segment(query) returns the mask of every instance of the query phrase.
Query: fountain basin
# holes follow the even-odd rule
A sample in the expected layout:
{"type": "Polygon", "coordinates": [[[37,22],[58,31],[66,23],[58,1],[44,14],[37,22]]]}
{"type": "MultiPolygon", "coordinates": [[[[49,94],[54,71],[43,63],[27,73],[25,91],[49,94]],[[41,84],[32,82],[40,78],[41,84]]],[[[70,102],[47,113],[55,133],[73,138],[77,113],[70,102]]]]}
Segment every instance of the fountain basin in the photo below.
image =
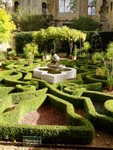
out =
{"type": "Polygon", "coordinates": [[[64,81],[68,79],[76,78],[76,69],[68,67],[63,66],[60,71],[60,73],[56,68],[56,73],[55,73],[54,69],[52,74],[49,70],[51,69],[50,68],[46,66],[47,67],[40,67],[34,68],[33,73],[33,77],[35,77],[46,81],[52,84],[54,84],[58,82],[64,81]]]}

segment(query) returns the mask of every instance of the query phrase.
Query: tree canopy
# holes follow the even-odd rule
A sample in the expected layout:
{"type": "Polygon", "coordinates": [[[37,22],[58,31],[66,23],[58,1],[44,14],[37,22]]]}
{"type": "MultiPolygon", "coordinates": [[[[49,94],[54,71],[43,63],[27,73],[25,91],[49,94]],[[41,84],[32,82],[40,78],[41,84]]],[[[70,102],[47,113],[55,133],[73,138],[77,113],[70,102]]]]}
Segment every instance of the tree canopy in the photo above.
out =
{"type": "Polygon", "coordinates": [[[12,16],[5,11],[5,10],[0,8],[0,43],[5,42],[3,41],[8,41],[11,36],[11,31],[15,30],[16,29],[11,17],[12,16]]]}
{"type": "Polygon", "coordinates": [[[77,29],[78,30],[89,31],[93,31],[100,28],[100,23],[94,20],[89,17],[80,17],[79,19],[73,22],[70,26],[70,28],[77,29]]]}
{"type": "Polygon", "coordinates": [[[31,11],[30,9],[26,8],[21,9],[19,8],[16,12],[12,12],[12,15],[11,13],[14,22],[18,30],[23,31],[37,31],[41,29],[42,28],[46,29],[47,28],[52,24],[53,19],[53,15],[39,14],[35,9],[31,11]]]}

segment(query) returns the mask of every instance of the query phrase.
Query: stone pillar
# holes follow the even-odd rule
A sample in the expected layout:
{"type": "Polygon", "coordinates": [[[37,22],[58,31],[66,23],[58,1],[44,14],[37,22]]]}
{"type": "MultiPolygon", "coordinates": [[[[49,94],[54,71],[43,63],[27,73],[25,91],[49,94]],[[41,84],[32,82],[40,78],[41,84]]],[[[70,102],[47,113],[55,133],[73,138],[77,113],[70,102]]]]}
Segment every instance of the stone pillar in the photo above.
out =
{"type": "Polygon", "coordinates": [[[79,0],[79,16],[84,16],[84,17],[88,15],[88,0],[79,0]]]}

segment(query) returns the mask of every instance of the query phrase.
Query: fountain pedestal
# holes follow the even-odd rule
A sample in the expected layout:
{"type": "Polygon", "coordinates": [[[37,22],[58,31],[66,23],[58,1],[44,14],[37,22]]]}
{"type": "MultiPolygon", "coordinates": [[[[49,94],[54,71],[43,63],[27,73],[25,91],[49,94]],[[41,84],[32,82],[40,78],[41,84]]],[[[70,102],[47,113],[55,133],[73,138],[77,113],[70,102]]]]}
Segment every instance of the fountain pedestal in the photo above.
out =
{"type": "Polygon", "coordinates": [[[65,69],[62,71],[60,72],[62,73],[55,73],[57,74],[53,73],[49,73],[48,70],[47,72],[45,68],[50,68],[46,66],[47,67],[40,67],[34,68],[33,73],[33,77],[35,77],[46,81],[52,84],[56,84],[55,83],[63,81],[68,79],[75,78],[76,78],[76,69],[68,67],[63,67],[61,67],[65,69]],[[67,68],[69,70],[67,71],[63,71],[67,68]]]}

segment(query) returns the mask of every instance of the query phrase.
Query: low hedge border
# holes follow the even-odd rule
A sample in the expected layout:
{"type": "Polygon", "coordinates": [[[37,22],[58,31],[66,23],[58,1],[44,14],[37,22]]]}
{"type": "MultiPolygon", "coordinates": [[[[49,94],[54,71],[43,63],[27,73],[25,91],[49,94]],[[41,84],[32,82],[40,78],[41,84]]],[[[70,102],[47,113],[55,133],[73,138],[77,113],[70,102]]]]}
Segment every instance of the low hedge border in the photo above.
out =
{"type": "Polygon", "coordinates": [[[12,70],[7,70],[3,71],[0,71],[0,81],[2,81],[5,77],[10,75],[12,72],[12,70]]]}
{"type": "Polygon", "coordinates": [[[23,101],[19,101],[21,102],[17,105],[16,106],[12,111],[6,112],[1,114],[0,117],[0,123],[5,124],[3,123],[8,124],[18,124],[20,119],[22,118],[22,116],[28,112],[33,111],[31,110],[35,110],[37,109],[42,105],[46,98],[46,95],[45,94],[40,96],[34,97],[31,99],[24,100],[23,98],[23,101]]]}
{"type": "Polygon", "coordinates": [[[3,113],[4,110],[12,106],[12,97],[9,95],[5,96],[4,95],[4,99],[3,97],[2,100],[0,102],[0,114],[3,113]]]}
{"type": "Polygon", "coordinates": [[[48,89],[49,88],[45,88],[38,90],[34,92],[29,91],[31,92],[25,92],[15,93],[9,94],[12,96],[12,100],[14,104],[16,104],[22,101],[23,100],[31,99],[31,98],[43,95],[43,94],[47,93],[48,89]]]}
{"type": "Polygon", "coordinates": [[[102,83],[100,82],[96,83],[85,84],[85,86],[87,90],[100,91],[102,88],[102,83]]]}
{"type": "Polygon", "coordinates": [[[2,98],[11,92],[16,88],[12,87],[0,87],[0,100],[2,98]]]}
{"type": "Polygon", "coordinates": [[[108,100],[104,103],[103,112],[106,116],[109,116],[113,118],[113,98],[112,100],[108,100]]]}
{"type": "Polygon", "coordinates": [[[47,95],[47,100],[49,100],[49,103],[56,109],[66,114],[68,125],[76,126],[77,124],[77,126],[80,125],[85,125],[88,120],[87,120],[81,116],[75,113],[75,112],[74,108],[72,104],[64,100],[50,94],[47,95]]]}
{"type": "Polygon", "coordinates": [[[68,86],[73,87],[75,88],[76,86],[80,87],[84,87],[88,90],[99,91],[102,89],[102,83],[100,82],[96,83],[92,83],[88,84],[79,85],[75,83],[70,81],[71,82],[67,81],[69,82],[61,82],[54,85],[54,87],[62,91],[63,91],[64,88],[68,86]]]}
{"type": "Polygon", "coordinates": [[[5,77],[5,80],[9,80],[7,79],[12,80],[18,80],[22,78],[22,73],[20,72],[12,72],[9,76],[5,77]]]}
{"type": "Polygon", "coordinates": [[[83,92],[86,93],[82,95],[87,96],[91,98],[91,100],[89,99],[86,99],[85,102],[85,108],[88,119],[89,120],[90,120],[92,124],[93,124],[95,128],[108,133],[112,135],[113,135],[113,118],[107,116],[102,114],[98,114],[95,109],[92,102],[90,101],[92,100],[93,101],[97,101],[101,103],[103,103],[107,100],[109,99],[113,99],[113,96],[112,96],[98,92],[90,91],[83,92]]]}
{"type": "Polygon", "coordinates": [[[27,73],[23,79],[25,81],[31,80],[32,78],[32,73],[27,73]]]}
{"type": "Polygon", "coordinates": [[[20,118],[22,117],[25,112],[30,111],[33,109],[36,109],[42,105],[42,104],[45,100],[45,96],[44,95],[40,97],[39,95],[38,99],[39,97],[39,101],[35,99],[31,100],[31,99],[20,102],[17,106],[14,111],[10,112],[7,112],[7,114],[3,114],[0,116],[0,139],[3,140],[16,140],[20,141],[22,140],[22,136],[29,135],[41,135],[43,140],[43,143],[50,143],[73,144],[87,144],[91,143],[94,138],[94,129],[90,122],[82,117],[74,113],[74,109],[72,105],[73,104],[71,104],[52,95],[48,94],[47,99],[48,100],[49,100],[51,104],[55,106],[55,107],[60,105],[58,104],[63,104],[59,106],[62,107],[65,109],[66,106],[67,115],[69,122],[69,123],[73,125],[65,126],[49,126],[43,125],[39,126],[21,125],[17,125],[15,124],[13,127],[12,123],[16,123],[17,123],[20,118]],[[1,125],[1,122],[2,123],[4,124],[1,125]]]}
{"type": "MultiPolygon", "coordinates": [[[[107,100],[109,99],[113,99],[113,97],[109,95],[99,92],[93,91],[88,91],[84,92],[82,96],[86,96],[84,97],[76,97],[65,93],[61,91],[60,91],[54,87],[48,84],[45,85],[48,86],[49,92],[50,93],[56,96],[57,97],[58,97],[67,101],[73,104],[74,106],[79,107],[79,108],[84,106],[86,111],[87,116],[88,118],[94,126],[96,128],[103,131],[113,135],[113,119],[110,117],[104,116],[106,115],[98,114],[96,111],[91,101],[92,100],[93,101],[94,101],[98,102],[103,103],[107,100]],[[88,97],[92,99],[90,100],[91,99],[86,98],[88,97]],[[88,102],[89,100],[89,104],[88,102]],[[86,106],[87,104],[87,108],[86,106]]],[[[45,84],[45,82],[43,81],[39,81],[40,84],[44,86],[45,84]]]]}
{"type": "Polygon", "coordinates": [[[8,86],[6,87],[10,86],[15,87],[17,84],[26,85],[30,84],[29,81],[21,81],[12,79],[9,77],[7,78],[5,78],[4,81],[5,86],[8,86]]]}
{"type": "Polygon", "coordinates": [[[92,72],[95,73],[95,70],[90,70],[90,71],[79,73],[84,81],[85,79],[86,81],[86,76],[90,74],[92,74],[92,72]]]}
{"type": "Polygon", "coordinates": [[[113,96],[111,95],[100,92],[94,91],[86,91],[81,95],[87,97],[88,97],[93,101],[101,103],[105,103],[106,100],[113,99],[113,96]]]}
{"type": "Polygon", "coordinates": [[[88,74],[90,75],[86,75],[86,82],[89,83],[101,82],[103,86],[106,86],[107,85],[107,81],[105,80],[95,78],[95,74],[88,74]]]}
{"type": "Polygon", "coordinates": [[[24,136],[28,136],[26,135],[33,136],[41,136],[42,138],[42,143],[45,144],[60,144],[88,144],[92,142],[91,140],[92,140],[90,135],[92,134],[92,131],[87,132],[89,131],[85,128],[87,127],[82,126],[78,127],[74,126],[52,126],[44,125],[46,126],[38,125],[40,126],[26,125],[14,125],[0,124],[0,139],[3,140],[8,140],[12,141],[13,140],[22,141],[23,137],[24,136]],[[88,139],[84,136],[88,134],[88,136],[89,134],[88,139]]]}
{"type": "Polygon", "coordinates": [[[74,95],[77,97],[80,97],[85,90],[86,92],[86,88],[81,87],[77,86],[79,87],[65,87],[63,91],[63,92],[74,95]]]}
{"type": "Polygon", "coordinates": [[[33,85],[22,85],[24,86],[17,84],[19,85],[16,85],[17,92],[25,92],[30,91],[28,92],[35,91],[36,91],[36,87],[33,85]]]}
{"type": "Polygon", "coordinates": [[[73,104],[74,106],[79,107],[83,107],[84,105],[84,97],[76,97],[73,95],[68,94],[61,91],[55,88],[54,85],[52,85],[44,81],[39,79],[34,79],[37,80],[39,82],[39,86],[42,88],[47,87],[48,89],[48,93],[49,93],[64,100],[69,102],[73,104]]]}

